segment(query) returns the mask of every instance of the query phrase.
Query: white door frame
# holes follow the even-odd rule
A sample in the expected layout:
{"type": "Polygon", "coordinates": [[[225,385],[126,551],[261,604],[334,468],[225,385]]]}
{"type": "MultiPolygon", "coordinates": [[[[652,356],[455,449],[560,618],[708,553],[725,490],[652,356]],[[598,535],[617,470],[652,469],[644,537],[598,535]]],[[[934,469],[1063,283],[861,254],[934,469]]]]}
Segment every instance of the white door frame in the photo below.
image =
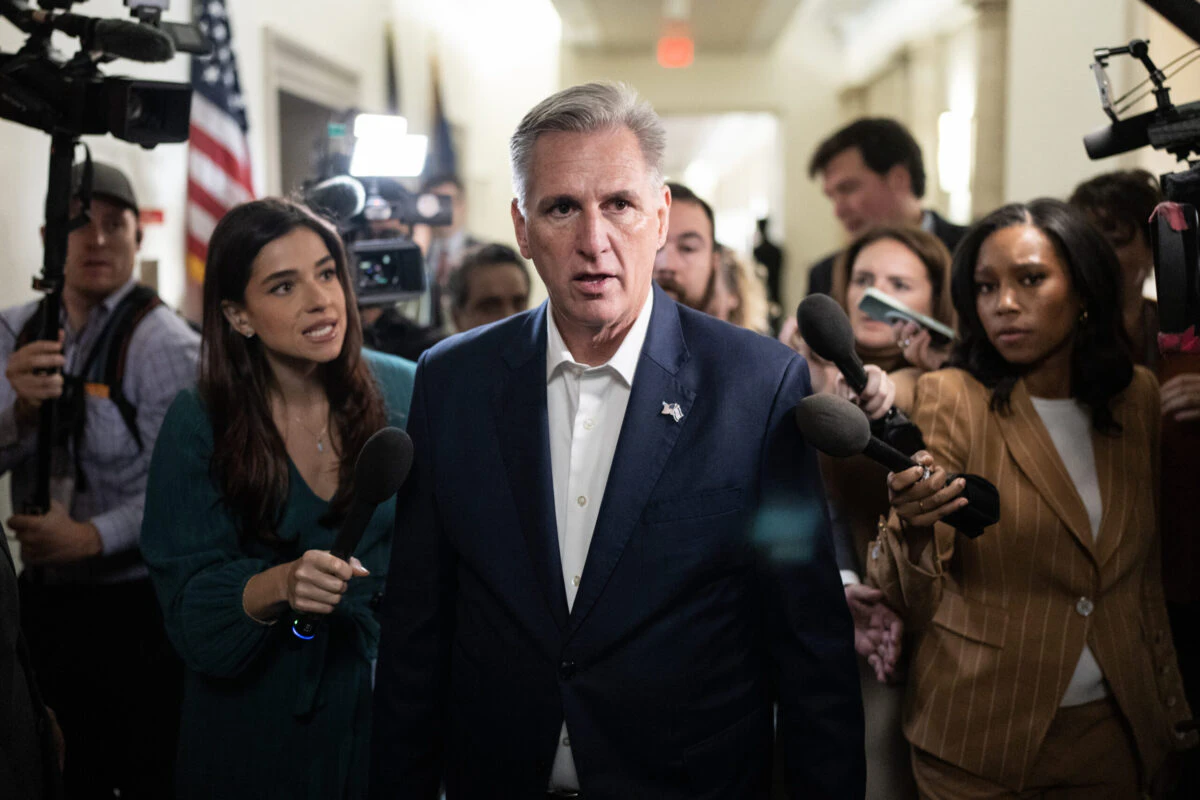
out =
{"type": "Polygon", "coordinates": [[[267,27],[264,31],[264,81],[265,89],[264,116],[267,195],[277,195],[281,193],[280,156],[280,127],[278,94],[281,90],[302,98],[334,109],[361,106],[361,81],[359,73],[316,53],[305,46],[267,27]]]}

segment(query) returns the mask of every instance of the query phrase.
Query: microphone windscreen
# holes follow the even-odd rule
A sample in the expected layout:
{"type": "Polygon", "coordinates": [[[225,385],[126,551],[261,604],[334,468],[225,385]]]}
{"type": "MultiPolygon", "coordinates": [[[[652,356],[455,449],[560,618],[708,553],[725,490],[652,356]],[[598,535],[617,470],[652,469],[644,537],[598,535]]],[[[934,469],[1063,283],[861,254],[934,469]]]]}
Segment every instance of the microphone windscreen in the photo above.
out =
{"type": "Polygon", "coordinates": [[[342,175],[331,178],[317,184],[307,191],[304,197],[306,204],[315,210],[330,216],[336,221],[345,222],[363,212],[366,202],[366,192],[361,182],[351,177],[342,175]]]}
{"type": "Polygon", "coordinates": [[[794,409],[796,423],[807,442],[818,450],[832,457],[843,458],[863,453],[871,439],[870,423],[863,411],[848,400],[833,394],[821,393],[803,398],[794,409]]]}
{"type": "Polygon", "coordinates": [[[407,477],[413,463],[413,447],[411,439],[403,430],[393,427],[385,427],[371,436],[361,450],[355,465],[355,495],[357,499],[372,506],[378,505],[396,493],[407,477]]]}
{"type": "Polygon", "coordinates": [[[114,56],[147,63],[165,62],[171,60],[175,54],[174,42],[169,35],[149,25],[115,19],[101,19],[95,23],[93,42],[93,46],[104,53],[114,56]]]}
{"type": "Polygon", "coordinates": [[[808,345],[818,356],[839,366],[855,356],[855,338],[849,319],[842,307],[831,296],[824,294],[815,294],[807,297],[798,305],[797,320],[800,333],[808,345]]]}

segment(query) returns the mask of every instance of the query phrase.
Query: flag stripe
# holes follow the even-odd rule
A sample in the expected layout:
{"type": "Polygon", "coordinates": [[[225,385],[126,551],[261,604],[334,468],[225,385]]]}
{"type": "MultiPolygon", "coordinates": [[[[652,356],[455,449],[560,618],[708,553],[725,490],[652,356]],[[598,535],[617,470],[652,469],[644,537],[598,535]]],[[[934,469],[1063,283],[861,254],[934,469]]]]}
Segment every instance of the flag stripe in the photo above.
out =
{"type": "Polygon", "coordinates": [[[205,0],[195,4],[194,21],[218,45],[211,57],[192,57],[191,75],[193,91],[189,135],[186,258],[189,293],[184,304],[193,320],[199,317],[199,288],[202,281],[209,240],[218,222],[231,208],[254,198],[247,134],[248,126],[240,86],[229,18],[225,0],[205,0]]]}
{"type": "Polygon", "coordinates": [[[187,210],[187,228],[189,235],[194,237],[201,241],[206,242],[210,239],[213,231],[217,225],[218,219],[196,204],[191,204],[187,210]]]}
{"type": "Polygon", "coordinates": [[[248,149],[244,134],[236,121],[224,111],[216,107],[201,94],[197,93],[193,96],[191,115],[192,125],[201,129],[218,142],[236,159],[248,163],[249,157],[248,149]]]}
{"type": "Polygon", "coordinates": [[[218,162],[214,162],[198,143],[189,148],[189,181],[202,190],[215,202],[219,203],[227,209],[254,198],[252,192],[244,185],[235,179],[218,162]]]}

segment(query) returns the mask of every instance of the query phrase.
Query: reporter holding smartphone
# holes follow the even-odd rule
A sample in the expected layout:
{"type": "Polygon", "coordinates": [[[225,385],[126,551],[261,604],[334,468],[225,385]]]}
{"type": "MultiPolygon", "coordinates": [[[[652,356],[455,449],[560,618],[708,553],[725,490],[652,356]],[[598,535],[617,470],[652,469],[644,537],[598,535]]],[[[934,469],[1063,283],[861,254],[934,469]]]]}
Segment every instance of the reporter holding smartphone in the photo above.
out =
{"type": "Polygon", "coordinates": [[[955,253],[951,289],[962,337],[949,368],[918,380],[913,415],[929,446],[917,459],[934,473],[926,480],[918,467],[889,477],[892,512],[871,551],[869,575],[916,635],[904,729],[912,745],[914,773],[923,799],[1088,797],[1121,800],[1164,789],[1168,754],[1195,743],[1195,734],[1178,733],[1174,724],[1189,718],[1167,622],[1156,524],[1160,414],[1157,383],[1147,370],[1133,365],[1121,323],[1119,269],[1112,251],[1088,222],[1058,200],[1001,207],[972,228],[955,253]],[[958,472],[979,474],[999,487],[1000,522],[972,540],[938,521],[963,504],[960,481],[945,478],[958,472]]]}
{"type": "MultiPolygon", "coordinates": [[[[900,664],[902,625],[876,588],[863,584],[868,546],[877,533],[878,520],[887,513],[886,469],[863,456],[836,460],[821,455],[821,466],[832,516],[847,600],[855,619],[867,727],[868,799],[897,800],[916,797],[907,744],[900,727],[904,688],[900,664]]],[[[953,325],[949,287],[950,254],[935,236],[917,228],[883,227],[871,229],[853,241],[834,265],[832,295],[849,315],[857,352],[867,368],[868,385],[860,398],[854,394],[834,366],[807,351],[815,389],[834,392],[858,402],[870,418],[880,418],[894,405],[908,413],[917,380],[927,367],[910,361],[896,340],[894,326],[873,320],[858,307],[867,289],[873,288],[948,326],[953,325]]]]}
{"type": "Polygon", "coordinates": [[[152,459],[141,539],[170,638],[187,666],[176,786],[178,799],[269,798],[348,800],[365,796],[372,667],[380,630],[370,604],[382,589],[390,552],[395,504],[385,502],[375,512],[349,564],[327,553],[353,496],[354,463],[366,439],[386,425],[404,426],[416,368],[411,362],[362,349],[362,332],[343,246],[334,228],[301,205],[269,198],[238,206],[224,217],[212,235],[205,277],[201,368],[198,389],[180,393],[167,414],[152,459]],[[318,637],[302,643],[289,631],[292,611],[322,616],[318,637]]]}

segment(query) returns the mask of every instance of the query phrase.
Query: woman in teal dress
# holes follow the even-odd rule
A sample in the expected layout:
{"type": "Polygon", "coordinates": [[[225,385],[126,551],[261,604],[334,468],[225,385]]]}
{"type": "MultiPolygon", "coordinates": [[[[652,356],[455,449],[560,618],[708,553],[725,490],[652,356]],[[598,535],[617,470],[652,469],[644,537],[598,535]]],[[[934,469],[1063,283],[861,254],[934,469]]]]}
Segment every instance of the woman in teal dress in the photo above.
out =
{"type": "Polygon", "coordinates": [[[331,799],[365,797],[372,674],[379,630],[371,607],[384,585],[393,528],[394,502],[385,502],[377,510],[349,564],[327,553],[352,496],[354,460],[366,439],[384,425],[404,426],[416,367],[410,362],[362,349],[362,333],[344,250],[335,229],[300,205],[269,198],[235,208],[218,225],[210,242],[204,287],[203,345],[198,389],[181,392],[166,416],[152,458],[141,542],[163,608],[168,634],[188,667],[177,771],[178,797],[210,800],[331,799]],[[291,633],[290,617],[296,611],[322,616],[318,636],[304,643],[291,633]]]}

